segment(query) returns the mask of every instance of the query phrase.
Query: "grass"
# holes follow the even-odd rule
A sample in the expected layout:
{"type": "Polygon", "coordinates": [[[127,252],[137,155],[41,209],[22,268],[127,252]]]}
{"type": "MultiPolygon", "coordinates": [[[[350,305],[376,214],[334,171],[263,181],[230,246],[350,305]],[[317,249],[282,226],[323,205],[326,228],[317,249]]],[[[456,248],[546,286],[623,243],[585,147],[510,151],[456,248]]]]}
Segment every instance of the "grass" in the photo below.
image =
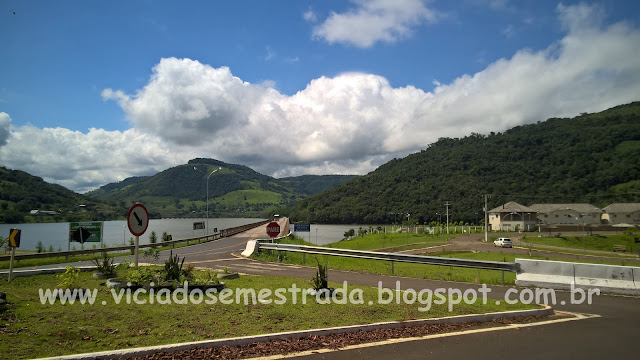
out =
{"type": "Polygon", "coordinates": [[[280,204],[282,200],[282,195],[275,192],[263,190],[252,189],[250,190],[237,190],[216,198],[211,201],[214,203],[229,206],[242,206],[246,204],[280,204]]]}
{"type": "MultiPolygon", "coordinates": [[[[446,304],[433,306],[427,311],[419,311],[420,304],[378,304],[378,289],[366,287],[349,287],[348,291],[357,288],[361,289],[361,304],[318,304],[314,297],[307,296],[305,305],[299,293],[295,305],[290,292],[285,293],[287,301],[284,305],[259,303],[205,304],[166,305],[148,303],[149,295],[143,295],[139,298],[148,301],[143,305],[121,303],[117,305],[102,280],[93,279],[90,273],[80,273],[77,282],[84,288],[99,289],[95,305],[49,303],[41,304],[37,289],[51,289],[56,287],[59,279],[53,275],[46,275],[18,278],[11,283],[1,282],[1,288],[8,294],[9,310],[0,315],[0,354],[7,359],[15,359],[54,356],[146,346],[297,330],[399,320],[415,319],[531,308],[536,306],[497,304],[490,300],[487,304],[456,305],[453,312],[448,312],[446,304]]],[[[227,281],[227,287],[233,290],[234,298],[238,289],[264,289],[291,288],[294,284],[299,288],[307,289],[310,282],[303,279],[246,276],[227,281]]],[[[337,284],[329,284],[335,287],[342,286],[337,284]]]]}
{"type": "Polygon", "coordinates": [[[388,233],[386,234],[370,234],[363,236],[356,236],[350,240],[346,240],[331,244],[331,248],[336,248],[360,250],[364,250],[385,249],[397,247],[405,247],[414,244],[418,244],[425,247],[440,245],[447,242],[447,239],[461,235],[449,234],[439,234],[435,235],[406,233],[388,233]]]}
{"type": "Polygon", "coordinates": [[[506,262],[514,262],[516,258],[527,259],[541,260],[588,263],[612,265],[629,266],[639,266],[638,260],[631,259],[609,260],[590,260],[576,259],[557,257],[530,256],[521,254],[500,253],[490,252],[480,252],[476,253],[469,251],[467,252],[463,251],[461,252],[446,252],[423,254],[425,255],[440,256],[457,258],[475,260],[497,261],[506,262]]]}
{"type": "Polygon", "coordinates": [[[637,235],[631,235],[619,234],[617,235],[574,236],[552,237],[544,237],[528,236],[522,240],[523,246],[526,246],[526,242],[530,242],[533,244],[554,246],[572,249],[587,250],[606,251],[613,252],[613,245],[625,245],[627,249],[626,253],[636,254],[640,247],[640,237],[637,235]]]}

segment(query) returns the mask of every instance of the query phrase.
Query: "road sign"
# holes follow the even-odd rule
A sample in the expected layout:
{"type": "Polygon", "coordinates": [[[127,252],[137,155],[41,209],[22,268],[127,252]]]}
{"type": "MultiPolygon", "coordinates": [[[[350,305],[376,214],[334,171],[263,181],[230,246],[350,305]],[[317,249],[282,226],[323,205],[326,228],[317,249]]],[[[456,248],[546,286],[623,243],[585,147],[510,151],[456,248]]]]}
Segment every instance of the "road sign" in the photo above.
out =
{"type": "Polygon", "coordinates": [[[205,229],[205,222],[203,221],[199,222],[193,222],[193,230],[200,230],[205,229]]]}
{"type": "Polygon", "coordinates": [[[103,222],[71,222],[69,225],[69,242],[78,242],[82,243],[89,242],[102,242],[103,226],[103,222]]]}
{"type": "Polygon", "coordinates": [[[280,225],[276,222],[272,222],[267,225],[267,234],[271,237],[277,237],[280,233],[280,225]]]}
{"type": "Polygon", "coordinates": [[[9,247],[16,248],[20,246],[21,229],[10,229],[9,242],[9,247]]]}
{"type": "Polygon", "coordinates": [[[94,241],[90,240],[89,240],[92,236],[93,234],[89,231],[81,226],[74,231],[71,232],[70,242],[71,241],[78,242],[82,244],[86,242],[94,241]]]}
{"type": "Polygon", "coordinates": [[[149,223],[149,214],[146,208],[142,204],[138,203],[131,207],[128,213],[127,219],[129,231],[135,236],[140,236],[144,234],[148,227],[149,223]]]}
{"type": "Polygon", "coordinates": [[[294,224],[294,232],[310,232],[310,224],[308,223],[298,223],[294,224]]]}

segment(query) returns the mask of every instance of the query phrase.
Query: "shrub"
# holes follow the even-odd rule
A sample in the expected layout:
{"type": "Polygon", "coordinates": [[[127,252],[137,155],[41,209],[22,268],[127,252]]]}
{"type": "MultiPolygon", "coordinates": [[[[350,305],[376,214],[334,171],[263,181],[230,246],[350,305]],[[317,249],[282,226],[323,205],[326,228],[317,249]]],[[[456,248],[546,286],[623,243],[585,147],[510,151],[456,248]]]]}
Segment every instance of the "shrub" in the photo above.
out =
{"type": "Polygon", "coordinates": [[[328,287],[327,267],[320,264],[318,260],[316,259],[318,266],[318,268],[315,275],[314,276],[311,280],[311,284],[313,288],[317,291],[321,289],[324,289],[328,287]]]}
{"type": "Polygon", "coordinates": [[[182,269],[183,269],[184,262],[185,258],[180,259],[178,255],[173,256],[171,251],[169,260],[166,260],[164,268],[164,276],[167,281],[174,280],[179,281],[183,273],[182,269]]]}
{"type": "Polygon", "coordinates": [[[107,252],[102,252],[102,258],[96,257],[91,261],[95,264],[97,272],[105,274],[112,274],[115,272],[116,266],[114,263],[113,258],[109,258],[107,252]]]}
{"type": "Polygon", "coordinates": [[[157,236],[155,231],[152,231],[150,235],[150,236],[149,240],[151,244],[153,244],[157,243],[157,236]]]}
{"type": "Polygon", "coordinates": [[[79,275],[79,269],[69,264],[66,268],[65,272],[57,276],[60,280],[57,287],[64,289],[68,289],[73,288],[77,279],[79,275]]]}

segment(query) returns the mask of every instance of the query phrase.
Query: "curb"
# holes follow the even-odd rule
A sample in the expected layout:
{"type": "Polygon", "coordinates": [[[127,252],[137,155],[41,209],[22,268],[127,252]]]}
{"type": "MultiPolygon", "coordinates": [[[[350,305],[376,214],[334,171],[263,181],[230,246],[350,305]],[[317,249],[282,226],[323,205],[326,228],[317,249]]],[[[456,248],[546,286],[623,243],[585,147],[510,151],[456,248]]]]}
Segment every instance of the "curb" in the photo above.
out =
{"type": "Polygon", "coordinates": [[[108,351],[43,358],[40,360],[57,360],[66,359],[73,360],[106,359],[121,357],[129,357],[142,356],[164,351],[169,352],[183,351],[198,347],[203,348],[226,346],[236,346],[245,344],[310,336],[319,336],[337,334],[353,333],[359,331],[369,331],[378,329],[399,328],[427,325],[442,324],[451,324],[477,322],[487,322],[499,319],[505,319],[523,316],[550,316],[555,313],[550,306],[546,306],[542,309],[526,310],[481,314],[463,315],[439,318],[374,323],[370,324],[286,332],[240,337],[172,344],[108,351]]]}

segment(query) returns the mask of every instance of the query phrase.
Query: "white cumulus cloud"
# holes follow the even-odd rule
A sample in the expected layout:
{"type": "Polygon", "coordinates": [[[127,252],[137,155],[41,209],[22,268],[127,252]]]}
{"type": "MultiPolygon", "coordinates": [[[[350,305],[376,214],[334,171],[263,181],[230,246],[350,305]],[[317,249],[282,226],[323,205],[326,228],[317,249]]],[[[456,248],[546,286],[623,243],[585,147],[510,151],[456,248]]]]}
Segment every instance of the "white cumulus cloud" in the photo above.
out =
{"type": "Polygon", "coordinates": [[[0,113],[0,139],[7,143],[0,148],[0,161],[7,167],[20,169],[80,191],[135,175],[154,173],[197,157],[210,157],[233,163],[244,164],[266,174],[280,176],[337,173],[365,174],[390,159],[423,149],[441,137],[462,137],[474,132],[483,134],[558,116],[574,116],[583,112],[593,112],[637,100],[640,93],[640,30],[621,22],[604,28],[600,22],[589,28],[583,19],[598,19],[600,7],[558,6],[559,19],[567,31],[565,36],[542,51],[520,50],[511,57],[497,60],[478,73],[462,75],[449,84],[434,81],[436,88],[429,92],[411,86],[393,87],[386,78],[375,74],[349,73],[314,79],[303,89],[292,95],[281,94],[268,83],[251,84],[233,75],[228,67],[215,68],[191,59],[165,58],[156,65],[147,84],[132,95],[113,89],[103,90],[103,98],[119,103],[133,127],[123,132],[92,129],[85,133],[61,129],[40,129],[28,126],[12,127],[9,135],[10,117],[0,113]]]}
{"type": "Polygon", "coordinates": [[[437,21],[437,15],[434,11],[427,8],[424,0],[352,0],[356,7],[344,13],[333,12],[324,22],[314,27],[312,36],[317,39],[323,39],[329,43],[341,43],[353,45],[362,48],[369,48],[379,41],[392,43],[409,36],[412,32],[412,28],[426,22],[432,23],[437,21]]]}
{"type": "Polygon", "coordinates": [[[11,124],[11,120],[10,115],[4,112],[0,112],[0,147],[1,147],[6,144],[8,137],[9,139],[11,124]]]}

